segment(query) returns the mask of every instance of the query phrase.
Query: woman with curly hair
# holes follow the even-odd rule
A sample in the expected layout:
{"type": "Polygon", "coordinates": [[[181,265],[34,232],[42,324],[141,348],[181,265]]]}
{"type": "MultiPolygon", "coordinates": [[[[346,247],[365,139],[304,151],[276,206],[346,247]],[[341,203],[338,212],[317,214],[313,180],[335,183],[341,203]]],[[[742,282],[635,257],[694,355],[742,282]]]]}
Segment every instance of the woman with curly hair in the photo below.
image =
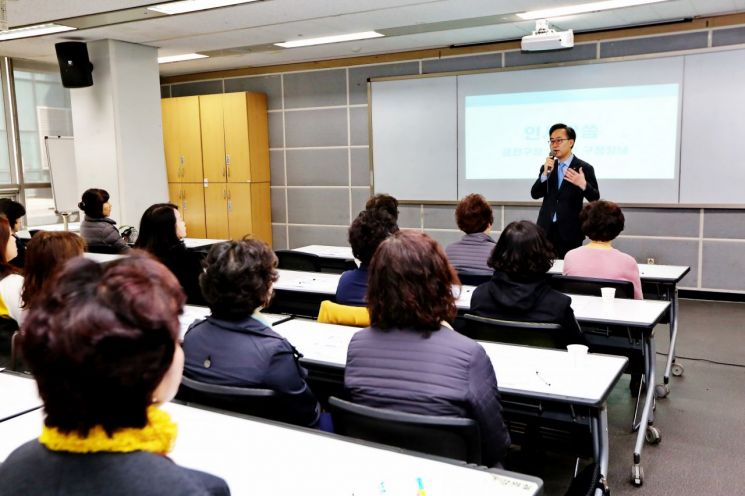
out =
{"type": "Polygon", "coordinates": [[[638,265],[633,257],[612,247],[612,242],[624,229],[625,219],[620,207],[615,203],[603,200],[598,200],[585,205],[580,214],[580,220],[583,233],[591,240],[589,244],[574,249],[568,252],[564,259],[563,271],[565,275],[574,276],[612,279],[632,282],[634,287],[634,299],[643,299],[641,283],[638,265]]]}
{"type": "Polygon", "coordinates": [[[554,249],[541,228],[532,222],[524,220],[510,223],[503,231],[487,264],[495,270],[491,280],[478,286],[474,291],[471,300],[471,311],[480,315],[507,320],[561,324],[567,344],[572,343],[583,343],[582,334],[571,307],[571,298],[551,288],[547,282],[546,274],[552,266],[555,255],[554,249]]]}
{"type": "Polygon", "coordinates": [[[503,421],[497,382],[491,361],[480,344],[453,330],[448,323],[455,318],[456,308],[452,289],[458,278],[439,244],[424,233],[413,231],[399,231],[381,243],[371,261],[367,304],[372,326],[355,333],[348,348],[344,383],[352,401],[369,406],[425,415],[473,418],[480,427],[482,446],[482,459],[489,467],[500,464],[510,446],[510,436],[503,421]]]}
{"type": "Polygon", "coordinates": [[[493,211],[482,195],[476,194],[468,194],[458,204],[454,215],[459,229],[466,234],[458,241],[447,246],[446,253],[452,265],[461,273],[490,275],[491,271],[487,264],[488,259],[495,246],[495,240],[488,234],[494,222],[493,211]]]}
{"type": "Polygon", "coordinates": [[[298,364],[299,354],[287,340],[275,332],[259,311],[271,301],[272,285],[278,278],[277,259],[269,246],[259,240],[245,239],[241,241],[230,241],[213,245],[205,260],[205,271],[200,277],[200,286],[211,311],[210,316],[191,325],[185,336],[183,345],[186,357],[185,374],[189,378],[213,384],[271,389],[278,393],[281,407],[276,420],[307,426],[317,426],[321,408],[306,382],[306,371],[298,364]]]}

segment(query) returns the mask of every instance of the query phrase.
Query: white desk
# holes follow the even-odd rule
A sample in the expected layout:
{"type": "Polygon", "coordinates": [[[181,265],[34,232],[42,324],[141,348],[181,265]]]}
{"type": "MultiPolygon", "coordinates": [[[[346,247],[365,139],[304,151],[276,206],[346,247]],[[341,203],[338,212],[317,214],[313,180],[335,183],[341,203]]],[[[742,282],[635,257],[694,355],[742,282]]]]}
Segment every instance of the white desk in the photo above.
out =
{"type": "MultiPolygon", "coordinates": [[[[18,231],[17,236],[22,239],[30,239],[31,237],[30,230],[57,231],[64,231],[64,223],[59,223],[57,224],[52,224],[33,226],[27,226],[25,229],[18,231]]],[[[72,232],[78,233],[80,229],[80,222],[70,222],[68,225],[68,230],[72,232]]]]}
{"type": "Polygon", "coordinates": [[[5,372],[0,372],[0,423],[15,416],[42,407],[42,402],[39,396],[35,381],[30,377],[25,377],[5,372]]]}
{"type": "Polygon", "coordinates": [[[313,293],[318,294],[335,295],[338,284],[340,278],[340,274],[298,271],[279,269],[279,278],[272,287],[276,290],[313,293]]]}
{"type": "MultiPolygon", "coordinates": [[[[179,316],[180,326],[180,339],[183,340],[185,334],[191,324],[197,320],[201,320],[210,315],[210,310],[208,307],[192,305],[184,305],[183,313],[179,316]]],[[[273,325],[279,322],[290,319],[291,317],[287,315],[268,313],[262,312],[262,315],[273,325]]]]}
{"type": "MultiPolygon", "coordinates": [[[[481,342],[492,362],[501,393],[519,397],[553,401],[590,407],[596,459],[600,465],[602,474],[607,477],[609,446],[607,431],[607,418],[606,401],[613,387],[619,379],[627,363],[627,358],[607,355],[589,354],[581,365],[576,367],[566,351],[481,342]]],[[[310,368],[315,364],[341,369],[345,368],[348,345],[352,337],[360,329],[352,327],[320,323],[303,319],[293,319],[277,325],[274,329],[292,343],[304,355],[302,362],[310,368]]]]}
{"type": "Polygon", "coordinates": [[[100,263],[104,263],[113,261],[128,256],[124,254],[110,254],[96,253],[86,252],[82,255],[86,258],[100,263]]]}
{"type": "MultiPolygon", "coordinates": [[[[542,482],[538,479],[509,472],[468,467],[462,464],[400,453],[395,450],[374,447],[329,434],[230,415],[169,403],[163,407],[179,425],[175,449],[169,456],[178,464],[214,474],[225,479],[233,495],[300,495],[337,496],[393,494],[417,494],[419,478],[428,496],[464,494],[491,496],[529,496],[541,494],[542,482]]],[[[35,411],[0,424],[0,460],[4,460],[14,448],[39,435],[42,421],[41,411],[35,411]]]]}
{"type": "Polygon", "coordinates": [[[228,240],[223,239],[218,239],[196,238],[184,238],[183,240],[185,245],[187,249],[193,249],[208,246],[226,241],[228,240]]]}
{"type": "Polygon", "coordinates": [[[354,259],[354,256],[351,247],[347,246],[312,245],[301,247],[292,249],[293,250],[317,255],[321,257],[345,260],[354,259]]]}

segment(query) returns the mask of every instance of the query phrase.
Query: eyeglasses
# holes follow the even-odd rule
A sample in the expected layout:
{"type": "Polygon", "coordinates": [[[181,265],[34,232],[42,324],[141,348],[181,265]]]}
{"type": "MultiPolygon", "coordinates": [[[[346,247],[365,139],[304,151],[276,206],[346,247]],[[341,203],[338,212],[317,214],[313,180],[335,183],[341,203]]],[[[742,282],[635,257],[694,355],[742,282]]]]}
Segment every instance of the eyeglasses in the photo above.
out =
{"type": "Polygon", "coordinates": [[[561,145],[564,141],[568,141],[570,139],[562,138],[559,138],[555,139],[551,139],[549,140],[549,144],[557,144],[561,145]]]}

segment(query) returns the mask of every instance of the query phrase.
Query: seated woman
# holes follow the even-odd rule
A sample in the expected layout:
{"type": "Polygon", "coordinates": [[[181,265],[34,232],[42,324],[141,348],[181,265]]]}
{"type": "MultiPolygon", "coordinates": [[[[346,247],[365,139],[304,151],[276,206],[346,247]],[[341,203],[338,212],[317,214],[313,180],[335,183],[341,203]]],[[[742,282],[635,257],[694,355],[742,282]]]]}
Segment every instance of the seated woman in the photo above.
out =
{"type": "Polygon", "coordinates": [[[129,247],[123,239],[115,226],[116,222],[108,217],[111,212],[110,196],[108,192],[102,189],[88,189],[83,194],[78,206],[85,214],[84,218],[80,225],[80,233],[90,250],[101,249],[114,253],[122,253],[128,251],[129,247]]]}
{"type": "Polygon", "coordinates": [[[503,421],[497,382],[491,361],[482,346],[452,329],[448,324],[455,318],[456,309],[452,286],[458,279],[439,244],[424,233],[413,231],[399,231],[381,243],[370,265],[368,300],[372,326],[355,333],[348,348],[344,383],[352,401],[369,406],[425,415],[473,418],[480,426],[483,462],[490,466],[499,465],[510,445],[510,436],[503,421]]]}
{"type": "Polygon", "coordinates": [[[361,212],[351,225],[348,232],[348,239],[354,255],[360,262],[360,267],[353,270],[345,271],[340,277],[336,292],[336,302],[345,305],[365,306],[366,301],[366,294],[368,283],[368,266],[379,244],[391,234],[398,230],[394,219],[384,210],[366,210],[361,212]]]}
{"type": "Polygon", "coordinates": [[[22,323],[23,317],[21,296],[24,278],[18,273],[18,269],[9,263],[17,256],[16,238],[12,234],[10,225],[6,217],[0,213],[0,319],[2,324],[14,329],[22,323]]]}
{"type": "Polygon", "coordinates": [[[491,270],[487,264],[490,255],[496,244],[492,237],[488,234],[494,221],[492,209],[481,194],[469,194],[458,203],[455,213],[456,222],[460,230],[465,233],[461,240],[446,246],[446,253],[451,264],[460,272],[472,274],[491,274],[491,270]]]}
{"type": "Polygon", "coordinates": [[[546,274],[552,266],[555,255],[553,248],[540,227],[529,221],[522,220],[510,223],[503,231],[488,261],[488,265],[494,269],[491,281],[480,285],[473,291],[470,309],[474,313],[499,319],[529,322],[556,323],[561,325],[566,337],[566,343],[583,343],[582,334],[571,307],[571,298],[551,288],[547,282],[546,274]]]}
{"type": "Polygon", "coordinates": [[[22,295],[23,306],[24,312],[31,308],[38,302],[45,283],[53,278],[64,266],[68,260],[83,255],[85,247],[83,239],[74,233],[65,231],[42,231],[35,234],[28,243],[27,252],[27,258],[28,264],[24,273],[24,279],[22,295]]]}
{"type": "Polygon", "coordinates": [[[643,299],[638,265],[633,257],[612,247],[611,243],[624,229],[625,219],[620,207],[615,203],[603,200],[598,200],[585,205],[580,214],[580,220],[583,233],[592,241],[588,244],[570,251],[564,257],[563,275],[621,280],[632,282],[634,287],[634,299],[643,299]]]}
{"type": "Polygon", "coordinates": [[[40,437],[19,446],[0,466],[0,479],[7,494],[104,494],[153,496],[160,495],[229,495],[229,489],[223,480],[208,474],[180,467],[165,456],[174,446],[177,427],[167,413],[158,408],[158,404],[170,401],[179,387],[183,364],[183,353],[179,344],[179,315],[182,311],[184,296],[175,278],[159,263],[146,256],[136,255],[104,264],[80,258],[69,261],[61,272],[47,285],[28,315],[19,338],[22,352],[36,379],[46,416],[40,437]]]}
{"type": "Polygon", "coordinates": [[[7,218],[10,225],[13,235],[16,239],[17,244],[18,254],[10,263],[16,267],[23,268],[25,259],[25,240],[20,240],[16,233],[22,229],[22,217],[26,215],[25,207],[20,203],[8,198],[0,198],[0,214],[4,214],[7,218]]]}
{"type": "Polygon", "coordinates": [[[186,236],[186,226],[176,205],[169,203],[159,203],[151,206],[143,213],[135,246],[150,253],[170,269],[173,274],[177,277],[187,296],[187,303],[192,304],[205,304],[199,286],[199,276],[202,272],[201,257],[196,253],[188,251],[183,241],[186,236]]]}
{"type": "Polygon", "coordinates": [[[288,341],[275,332],[259,311],[269,302],[272,292],[272,285],[278,278],[276,256],[266,244],[257,240],[245,239],[241,241],[230,241],[213,245],[206,258],[206,268],[199,281],[212,314],[208,317],[191,325],[185,336],[183,345],[186,357],[185,375],[193,379],[214,384],[271,389],[280,394],[284,411],[278,420],[305,426],[314,426],[319,422],[320,406],[305,380],[307,373],[298,363],[299,354],[288,341]]]}

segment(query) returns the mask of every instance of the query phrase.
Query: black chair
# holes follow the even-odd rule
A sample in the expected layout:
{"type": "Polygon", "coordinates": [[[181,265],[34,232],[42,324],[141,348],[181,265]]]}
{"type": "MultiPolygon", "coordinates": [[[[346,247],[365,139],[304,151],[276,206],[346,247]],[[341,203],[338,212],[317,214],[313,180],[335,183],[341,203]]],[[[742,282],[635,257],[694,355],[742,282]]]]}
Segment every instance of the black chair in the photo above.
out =
{"type": "Polygon", "coordinates": [[[88,244],[86,247],[86,251],[91,253],[108,254],[121,254],[125,252],[126,248],[111,245],[93,244],[88,244]]]}
{"type": "Polygon", "coordinates": [[[560,324],[552,323],[541,323],[504,320],[470,314],[464,314],[464,325],[460,332],[473,339],[485,341],[541,347],[563,349],[568,343],[568,338],[563,331],[560,324]]]}
{"type": "Polygon", "coordinates": [[[563,293],[597,296],[601,296],[601,288],[606,287],[616,288],[615,298],[633,299],[634,295],[633,282],[620,280],[572,276],[558,275],[553,275],[548,281],[552,288],[563,293]]]}
{"type": "Polygon", "coordinates": [[[313,254],[290,250],[276,250],[275,253],[278,259],[278,268],[290,270],[316,272],[321,272],[322,268],[322,261],[320,256],[313,254]]]}
{"type": "Polygon", "coordinates": [[[278,417],[277,394],[274,390],[267,389],[217,385],[206,383],[183,376],[176,398],[188,404],[195,404],[281,421],[278,417]]]}
{"type": "Polygon", "coordinates": [[[460,280],[463,285],[477,286],[481,284],[485,283],[491,280],[492,276],[491,274],[476,274],[470,273],[458,272],[458,276],[460,280]]]}
{"type": "Polygon", "coordinates": [[[472,419],[448,417],[427,416],[365,406],[353,403],[334,397],[329,397],[329,405],[333,419],[335,432],[347,436],[429,454],[461,460],[470,463],[481,464],[481,442],[478,424],[472,419]]]}

